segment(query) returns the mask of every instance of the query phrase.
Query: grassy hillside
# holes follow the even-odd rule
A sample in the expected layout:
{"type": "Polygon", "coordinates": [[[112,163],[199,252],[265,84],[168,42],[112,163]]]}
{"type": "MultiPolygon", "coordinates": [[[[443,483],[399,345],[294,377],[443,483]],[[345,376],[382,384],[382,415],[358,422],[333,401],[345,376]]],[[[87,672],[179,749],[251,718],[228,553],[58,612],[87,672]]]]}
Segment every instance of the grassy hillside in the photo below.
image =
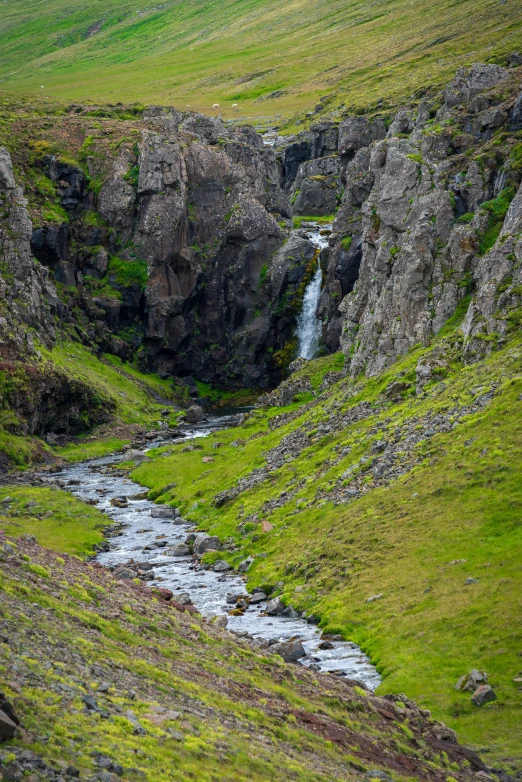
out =
{"type": "Polygon", "coordinates": [[[29,464],[52,460],[57,456],[67,461],[77,461],[114,451],[128,443],[139,430],[158,429],[160,422],[175,426],[184,406],[188,404],[188,394],[185,388],[174,390],[171,383],[154,374],[144,374],[130,364],[124,364],[117,357],[109,355],[96,356],[87,347],[75,342],[62,341],[57,343],[51,351],[41,347],[40,358],[27,362],[10,362],[8,368],[0,371],[0,456],[7,459],[12,467],[26,468],[29,464]],[[87,424],[94,419],[91,414],[102,408],[107,411],[104,423],[93,432],[89,428],[85,434],[63,447],[51,447],[37,437],[24,436],[25,430],[23,414],[15,410],[13,400],[20,396],[32,393],[29,379],[35,376],[43,378],[50,375],[57,375],[62,383],[88,390],[81,413],[87,424]],[[167,405],[170,410],[169,416],[161,415],[167,405]]]}
{"type": "MultiPolygon", "coordinates": [[[[223,539],[232,537],[241,549],[229,557],[234,566],[248,554],[256,558],[249,572],[250,586],[284,584],[284,600],[321,618],[321,627],[362,644],[384,677],[380,692],[403,692],[456,729],[461,741],[488,750],[490,760],[521,767],[522,691],[515,680],[521,669],[522,559],[522,422],[522,339],[518,337],[482,363],[464,367],[459,358],[460,333],[451,323],[432,347],[415,349],[379,378],[351,381],[345,378],[314,399],[309,391],[289,408],[255,412],[244,426],[202,441],[204,450],[184,453],[177,446],[173,455],[138,467],[133,477],[153,488],[160,501],[180,505],[188,517],[223,539]],[[471,704],[469,695],[454,691],[456,680],[474,667],[487,671],[499,700],[479,710],[471,704]],[[415,394],[415,366],[432,361],[437,368],[430,383],[415,394]],[[215,502],[216,495],[235,486],[243,478],[238,496],[215,502]],[[386,474],[387,447],[395,454],[394,467],[386,474]],[[260,521],[269,520],[274,529],[263,533],[260,521]],[[161,494],[176,475],[177,488],[161,494]],[[201,462],[211,454],[215,463],[201,462]]],[[[315,362],[307,370],[316,389],[335,356],[315,362]]]]}
{"type": "Polygon", "coordinates": [[[387,769],[395,782],[415,777],[430,782],[474,780],[469,761],[456,744],[435,741],[436,726],[408,704],[384,700],[329,675],[321,675],[285,663],[276,655],[258,653],[247,643],[196,616],[180,612],[145,587],[116,579],[107,571],[90,566],[67,554],[59,556],[26,540],[6,539],[0,532],[0,668],[3,694],[10,700],[24,731],[0,749],[1,779],[118,779],[155,782],[236,782],[245,781],[355,782],[367,770],[387,769]]]}
{"type": "Polygon", "coordinates": [[[326,5],[307,0],[294,0],[283,5],[275,0],[224,0],[219,3],[208,0],[170,0],[153,7],[138,0],[95,0],[77,5],[68,0],[14,0],[0,5],[0,88],[11,91],[41,93],[67,100],[165,102],[206,112],[218,101],[225,116],[260,117],[279,113],[288,116],[325,98],[324,107],[332,110],[340,104],[365,106],[380,98],[402,99],[417,88],[441,84],[451,78],[457,67],[475,62],[504,57],[520,46],[522,9],[518,0],[500,3],[489,0],[416,0],[415,4],[409,0],[333,0],[326,5]]]}

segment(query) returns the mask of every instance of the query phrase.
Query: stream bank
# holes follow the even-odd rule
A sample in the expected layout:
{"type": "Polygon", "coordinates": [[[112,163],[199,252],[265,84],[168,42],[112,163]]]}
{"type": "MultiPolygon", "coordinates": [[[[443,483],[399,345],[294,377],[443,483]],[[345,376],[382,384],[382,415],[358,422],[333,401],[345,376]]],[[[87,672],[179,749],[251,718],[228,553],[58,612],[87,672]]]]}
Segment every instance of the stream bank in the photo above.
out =
{"type": "MultiPolygon", "coordinates": [[[[299,659],[300,663],[315,670],[333,673],[354,680],[373,690],[380,684],[381,678],[364,653],[354,644],[335,638],[323,639],[319,629],[292,609],[285,616],[264,614],[268,600],[258,594],[257,602],[251,602],[245,586],[246,576],[227,569],[226,565],[203,566],[185,547],[188,536],[194,537],[198,532],[191,523],[182,519],[174,509],[155,504],[146,498],[148,490],[113,468],[119,462],[123,462],[128,458],[124,453],[64,467],[57,476],[69,491],[87,503],[94,504],[112,520],[108,550],[99,553],[96,559],[103,565],[119,572],[123,578],[134,578],[137,563],[149,586],[171,590],[175,599],[191,603],[207,618],[216,617],[231,632],[248,639],[260,649],[283,642],[295,641],[302,644],[304,655],[299,659]],[[236,605],[247,606],[243,615],[237,610],[236,605]]],[[[233,423],[238,411],[232,411],[184,429],[183,438],[177,437],[175,443],[204,437],[233,423]]],[[[159,444],[152,442],[140,452],[146,459],[146,451],[159,444]]],[[[161,445],[169,444],[162,440],[161,445]]]]}

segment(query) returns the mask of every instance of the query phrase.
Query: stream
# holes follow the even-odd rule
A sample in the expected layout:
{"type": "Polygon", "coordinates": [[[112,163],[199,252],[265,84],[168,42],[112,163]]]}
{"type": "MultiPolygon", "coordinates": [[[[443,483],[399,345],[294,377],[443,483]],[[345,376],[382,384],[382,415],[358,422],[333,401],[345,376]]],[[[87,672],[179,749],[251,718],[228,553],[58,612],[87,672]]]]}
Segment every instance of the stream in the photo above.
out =
{"type": "MultiPolygon", "coordinates": [[[[67,489],[84,501],[95,501],[96,506],[114,521],[115,533],[109,534],[110,550],[99,554],[96,559],[108,568],[133,560],[150,564],[154,578],[147,584],[172,590],[175,594],[188,593],[193,603],[203,616],[226,615],[235,606],[227,603],[227,593],[247,595],[244,576],[234,572],[222,574],[204,567],[192,556],[172,557],[168,548],[185,542],[187,535],[196,530],[191,523],[175,519],[156,518],[150,514],[162,507],[148,500],[132,499],[133,495],[148,490],[126,477],[116,475],[109,466],[125,460],[125,453],[65,467],[57,476],[67,489]],[[122,508],[111,506],[111,499],[128,497],[128,507],[122,508]],[[144,548],[159,541],[164,548],[149,550],[144,548]]],[[[244,637],[283,641],[299,637],[307,654],[298,662],[324,672],[331,672],[357,680],[373,690],[379,685],[381,678],[364,653],[354,643],[332,640],[332,649],[320,649],[321,635],[319,628],[305,620],[263,615],[263,601],[248,608],[243,616],[228,616],[227,630],[244,637]]],[[[212,416],[205,423],[185,426],[183,437],[170,441],[160,440],[148,444],[148,448],[204,437],[231,424],[233,415],[212,416]]]]}

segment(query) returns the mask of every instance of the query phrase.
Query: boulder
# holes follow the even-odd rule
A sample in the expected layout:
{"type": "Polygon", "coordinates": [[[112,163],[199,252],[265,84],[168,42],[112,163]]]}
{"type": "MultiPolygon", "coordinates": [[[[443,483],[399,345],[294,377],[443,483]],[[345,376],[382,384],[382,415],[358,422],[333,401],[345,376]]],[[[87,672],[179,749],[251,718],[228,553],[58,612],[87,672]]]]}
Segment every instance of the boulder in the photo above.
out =
{"type": "Polygon", "coordinates": [[[267,598],[266,594],[262,592],[257,592],[251,595],[249,602],[251,604],[256,604],[265,601],[267,598]]]}
{"type": "Polygon", "coordinates": [[[244,560],[239,564],[238,568],[238,572],[243,573],[247,571],[250,567],[253,562],[254,561],[252,557],[248,557],[248,558],[244,560]]]}
{"type": "Polygon", "coordinates": [[[4,711],[0,710],[0,741],[6,741],[13,738],[15,736],[17,727],[15,723],[4,711]]]}
{"type": "Polygon", "coordinates": [[[470,673],[459,678],[459,679],[455,686],[455,689],[460,691],[473,692],[488,681],[488,677],[486,673],[473,668],[470,673]]]}
{"type": "Polygon", "coordinates": [[[172,599],[174,595],[172,591],[168,589],[160,587],[158,588],[154,588],[154,593],[158,595],[162,600],[168,601],[172,599]]]}
{"type": "Polygon", "coordinates": [[[227,561],[223,560],[219,560],[214,563],[214,564],[213,568],[214,572],[218,572],[218,573],[231,571],[232,567],[227,561]]]}
{"type": "Polygon", "coordinates": [[[174,508],[168,507],[157,507],[151,509],[150,517],[157,518],[173,519],[180,516],[179,510],[174,508]]]}
{"type": "Polygon", "coordinates": [[[490,685],[484,684],[477,689],[471,699],[472,703],[476,706],[480,707],[490,702],[497,700],[497,697],[490,685]]]}
{"type": "Polygon", "coordinates": [[[210,550],[214,550],[218,551],[222,548],[220,540],[217,536],[211,536],[205,533],[200,533],[196,535],[194,542],[193,549],[194,554],[201,555],[210,550]]]}
{"type": "Polygon", "coordinates": [[[298,639],[293,641],[287,641],[274,644],[269,647],[270,653],[278,654],[280,656],[287,662],[295,661],[307,655],[302,644],[298,639]]]}
{"type": "Polygon", "coordinates": [[[205,414],[202,408],[198,405],[193,405],[189,407],[186,413],[186,421],[192,424],[201,423],[205,418],[205,414]]]}
{"type": "Polygon", "coordinates": [[[282,616],[286,609],[285,605],[279,597],[276,597],[268,602],[265,608],[264,614],[271,616],[282,616]]]}
{"type": "Polygon", "coordinates": [[[178,544],[171,549],[169,553],[175,557],[182,557],[189,556],[191,552],[188,546],[184,544],[178,544]]]}

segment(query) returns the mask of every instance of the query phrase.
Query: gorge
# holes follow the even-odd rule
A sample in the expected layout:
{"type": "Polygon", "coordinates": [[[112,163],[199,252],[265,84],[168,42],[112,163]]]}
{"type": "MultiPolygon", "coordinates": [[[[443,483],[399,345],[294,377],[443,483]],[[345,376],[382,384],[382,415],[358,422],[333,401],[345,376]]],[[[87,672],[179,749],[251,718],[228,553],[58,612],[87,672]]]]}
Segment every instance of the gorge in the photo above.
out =
{"type": "Polygon", "coordinates": [[[445,88],[422,87],[402,100],[381,100],[323,116],[327,100],[288,128],[274,120],[272,129],[165,105],[70,103],[3,94],[0,128],[0,666],[0,769],[5,780],[236,780],[516,782],[522,778],[521,607],[522,306],[522,56],[516,54],[460,68],[445,88]]]}

